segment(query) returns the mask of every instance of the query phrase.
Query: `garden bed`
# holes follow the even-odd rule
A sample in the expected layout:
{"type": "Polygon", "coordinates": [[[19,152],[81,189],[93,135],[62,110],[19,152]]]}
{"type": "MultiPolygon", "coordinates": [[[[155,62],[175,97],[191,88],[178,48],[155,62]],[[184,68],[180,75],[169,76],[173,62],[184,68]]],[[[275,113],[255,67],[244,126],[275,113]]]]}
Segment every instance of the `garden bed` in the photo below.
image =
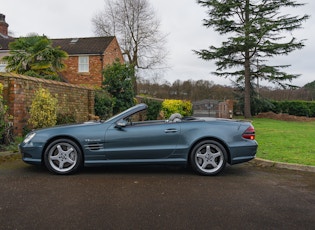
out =
{"type": "Polygon", "coordinates": [[[276,120],[289,121],[299,121],[308,122],[315,121],[315,119],[314,117],[310,118],[310,117],[297,116],[291,115],[284,113],[276,114],[278,113],[270,112],[264,112],[266,113],[261,113],[254,117],[259,118],[267,118],[276,120]]]}

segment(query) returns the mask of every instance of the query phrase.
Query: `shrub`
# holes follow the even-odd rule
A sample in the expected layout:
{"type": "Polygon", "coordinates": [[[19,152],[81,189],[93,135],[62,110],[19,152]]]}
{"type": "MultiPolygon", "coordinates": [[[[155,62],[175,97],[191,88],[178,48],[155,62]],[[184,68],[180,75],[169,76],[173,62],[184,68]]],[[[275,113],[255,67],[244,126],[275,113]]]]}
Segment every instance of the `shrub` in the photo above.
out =
{"type": "Polygon", "coordinates": [[[13,129],[13,122],[10,122],[11,118],[12,119],[14,118],[8,114],[8,106],[4,104],[3,95],[2,97],[3,91],[3,86],[0,82],[0,144],[3,144],[8,145],[13,142],[14,142],[13,129]]]}
{"type": "Polygon", "coordinates": [[[151,99],[145,98],[141,101],[149,106],[148,107],[146,114],[146,119],[149,120],[156,120],[159,116],[162,106],[162,102],[151,99]]]}
{"type": "Polygon", "coordinates": [[[43,89],[42,88],[35,92],[35,96],[32,102],[31,108],[30,111],[30,118],[28,122],[34,129],[53,126],[56,124],[57,120],[57,99],[51,96],[49,90],[43,89]]]}
{"type": "Polygon", "coordinates": [[[313,101],[273,101],[274,108],[272,110],[273,112],[280,113],[287,113],[291,115],[300,116],[315,117],[315,102],[313,101]]]}
{"type": "Polygon", "coordinates": [[[100,119],[105,120],[111,117],[113,113],[113,101],[111,97],[107,92],[103,90],[98,90],[100,91],[96,91],[95,96],[95,102],[94,106],[95,110],[95,114],[97,117],[98,115],[100,119]]]}
{"type": "Polygon", "coordinates": [[[315,101],[311,101],[313,102],[309,102],[310,116],[311,117],[315,117],[315,101]]]}
{"type": "Polygon", "coordinates": [[[258,114],[261,112],[267,112],[271,111],[275,109],[275,105],[269,100],[264,98],[253,97],[251,101],[251,114],[257,115],[258,114]]]}
{"type": "Polygon", "coordinates": [[[306,102],[300,101],[292,101],[288,109],[288,113],[291,115],[300,116],[307,116],[307,118],[310,114],[310,111],[308,107],[306,102]]]}
{"type": "Polygon", "coordinates": [[[76,119],[74,114],[72,113],[58,113],[57,115],[56,124],[58,125],[67,124],[76,123],[76,119]]]}
{"type": "Polygon", "coordinates": [[[173,113],[179,113],[183,116],[191,116],[193,112],[192,108],[192,104],[190,101],[182,100],[164,100],[162,104],[162,109],[165,118],[169,118],[173,113]]]}
{"type": "Polygon", "coordinates": [[[5,128],[5,117],[7,109],[8,108],[4,105],[2,93],[3,93],[3,86],[0,82],[0,139],[1,141],[5,128]]]}
{"type": "Polygon", "coordinates": [[[132,79],[134,76],[134,69],[131,65],[118,63],[120,62],[118,60],[111,65],[109,65],[104,69],[103,74],[104,80],[102,84],[105,90],[110,94],[113,99],[113,114],[116,114],[134,105],[134,92],[132,83],[132,79]]]}

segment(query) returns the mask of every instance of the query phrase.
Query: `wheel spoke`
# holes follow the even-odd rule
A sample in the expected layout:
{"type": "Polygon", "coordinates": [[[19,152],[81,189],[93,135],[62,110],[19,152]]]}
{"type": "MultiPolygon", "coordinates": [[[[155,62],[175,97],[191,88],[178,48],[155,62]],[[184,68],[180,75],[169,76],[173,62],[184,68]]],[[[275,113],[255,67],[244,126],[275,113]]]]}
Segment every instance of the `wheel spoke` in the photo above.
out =
{"type": "Polygon", "coordinates": [[[64,163],[63,161],[59,161],[59,169],[63,169],[64,163]]]}
{"type": "Polygon", "coordinates": [[[207,161],[203,161],[202,165],[201,166],[202,169],[206,169],[208,165],[208,162],[207,161]]]}
{"type": "Polygon", "coordinates": [[[215,153],[212,154],[212,155],[214,159],[215,159],[221,156],[221,153],[219,152],[215,153]]]}
{"type": "Polygon", "coordinates": [[[76,162],[69,157],[68,156],[65,160],[65,162],[71,164],[71,165],[75,163],[76,162]]]}
{"type": "Polygon", "coordinates": [[[62,145],[57,145],[58,154],[62,153],[63,151],[62,147],[60,146],[62,145]]]}
{"type": "Polygon", "coordinates": [[[213,160],[208,163],[211,164],[213,168],[219,167],[218,166],[218,164],[213,160]]]}
{"type": "Polygon", "coordinates": [[[202,159],[204,162],[205,158],[205,154],[198,152],[196,155],[196,157],[202,159]]]}
{"type": "Polygon", "coordinates": [[[72,151],[73,153],[73,148],[69,148],[68,150],[64,151],[63,150],[64,154],[69,155],[72,151]]]}
{"type": "Polygon", "coordinates": [[[207,145],[206,148],[206,154],[212,154],[211,151],[210,145],[207,145]]]}
{"type": "Polygon", "coordinates": [[[60,155],[58,154],[56,155],[50,156],[51,161],[52,160],[56,160],[59,161],[59,159],[60,155]]]}

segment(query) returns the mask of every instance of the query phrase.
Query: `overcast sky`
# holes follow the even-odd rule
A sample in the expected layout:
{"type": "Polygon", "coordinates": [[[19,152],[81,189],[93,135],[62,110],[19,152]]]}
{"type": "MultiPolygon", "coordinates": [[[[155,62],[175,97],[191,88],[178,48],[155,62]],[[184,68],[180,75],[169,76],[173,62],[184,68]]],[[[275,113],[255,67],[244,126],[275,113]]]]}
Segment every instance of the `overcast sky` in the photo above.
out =
{"type": "MultiPolygon", "coordinates": [[[[198,58],[191,50],[205,49],[212,45],[217,45],[221,44],[222,38],[211,30],[202,26],[202,20],[206,17],[205,13],[206,9],[197,4],[195,0],[148,0],[154,8],[157,16],[161,22],[161,28],[162,32],[168,34],[167,41],[167,47],[170,53],[168,63],[171,68],[163,74],[165,80],[172,82],[178,79],[182,80],[186,80],[190,79],[195,80],[203,79],[212,81],[216,84],[221,84],[230,85],[229,79],[215,77],[210,73],[216,69],[213,61],[205,61],[198,58]]],[[[50,38],[58,38],[89,37],[94,36],[91,20],[93,16],[104,8],[104,0],[0,0],[0,13],[6,14],[6,21],[9,25],[9,31],[13,33],[14,37],[25,36],[30,33],[44,34],[50,38]]],[[[297,0],[308,4],[293,11],[292,14],[297,15],[308,14],[312,17],[302,25],[304,28],[295,32],[294,35],[299,39],[306,39],[305,46],[302,50],[295,51],[286,56],[279,58],[274,62],[277,64],[291,64],[292,66],[284,71],[302,75],[291,83],[300,86],[315,80],[315,60],[314,56],[315,52],[315,19],[312,15],[315,10],[315,1],[309,0],[297,0]]]]}

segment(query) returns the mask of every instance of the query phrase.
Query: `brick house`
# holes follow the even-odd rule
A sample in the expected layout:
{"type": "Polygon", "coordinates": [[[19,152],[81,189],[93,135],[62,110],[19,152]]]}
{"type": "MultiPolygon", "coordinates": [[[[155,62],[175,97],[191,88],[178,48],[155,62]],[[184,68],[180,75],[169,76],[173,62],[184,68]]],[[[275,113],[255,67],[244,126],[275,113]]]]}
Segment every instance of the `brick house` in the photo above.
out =
{"type": "MultiPolygon", "coordinates": [[[[115,36],[108,36],[106,37],[71,38],[59,39],[51,39],[53,46],[57,47],[58,46],[63,50],[68,53],[69,57],[65,62],[66,67],[67,68],[60,73],[61,78],[67,83],[85,85],[100,86],[103,80],[102,77],[102,72],[103,68],[112,63],[117,59],[123,63],[123,56],[117,40],[115,36]]],[[[0,14],[0,72],[4,72],[6,64],[5,62],[1,61],[2,57],[9,55],[9,48],[8,46],[10,42],[14,41],[15,38],[10,37],[8,34],[8,25],[5,20],[5,15],[0,14]]]]}
{"type": "Polygon", "coordinates": [[[61,72],[61,76],[65,82],[73,84],[89,85],[100,86],[102,82],[102,72],[103,68],[112,63],[118,58],[123,64],[123,57],[118,43],[116,37],[112,36],[107,37],[96,37],[84,38],[62,39],[51,39],[54,47],[60,46],[62,50],[66,51],[70,57],[65,61],[66,66],[67,66],[65,70],[61,72]]]}

